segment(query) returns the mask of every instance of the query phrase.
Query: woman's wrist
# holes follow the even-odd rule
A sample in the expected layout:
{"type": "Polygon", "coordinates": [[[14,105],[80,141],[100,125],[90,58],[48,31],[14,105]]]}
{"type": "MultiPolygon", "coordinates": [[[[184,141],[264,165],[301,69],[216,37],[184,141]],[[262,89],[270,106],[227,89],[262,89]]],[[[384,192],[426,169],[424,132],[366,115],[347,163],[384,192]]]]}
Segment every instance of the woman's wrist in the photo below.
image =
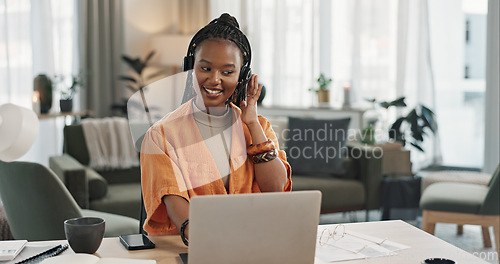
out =
{"type": "MultiPolygon", "coordinates": [[[[260,124],[257,118],[255,121],[253,121],[246,123],[247,127],[248,127],[249,131],[252,135],[252,137],[254,133],[260,133],[262,130],[262,133],[264,133],[260,124]]],[[[267,140],[266,136],[265,138],[264,136],[264,141],[267,140]]],[[[259,141],[258,143],[260,143],[259,141]]]]}
{"type": "Polygon", "coordinates": [[[252,119],[247,122],[245,122],[246,124],[249,128],[250,130],[251,128],[252,127],[260,126],[260,124],[257,117],[256,117],[252,119]]]}

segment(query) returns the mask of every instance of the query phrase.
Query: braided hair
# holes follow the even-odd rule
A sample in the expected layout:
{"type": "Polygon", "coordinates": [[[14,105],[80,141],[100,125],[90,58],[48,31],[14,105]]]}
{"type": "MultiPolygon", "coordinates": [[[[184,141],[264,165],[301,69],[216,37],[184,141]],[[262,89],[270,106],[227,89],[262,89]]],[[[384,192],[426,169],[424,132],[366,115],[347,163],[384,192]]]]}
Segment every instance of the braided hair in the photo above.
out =
{"type": "MultiPolygon", "coordinates": [[[[250,44],[246,36],[239,28],[239,24],[235,18],[227,13],[223,13],[220,17],[213,20],[207,25],[198,31],[192,38],[188,48],[187,55],[184,59],[183,66],[184,71],[193,69],[194,61],[194,55],[198,47],[207,39],[222,39],[232,41],[241,51],[243,58],[243,66],[250,67],[251,59],[251,49],[250,44]]],[[[183,99],[183,103],[189,100],[195,96],[194,90],[193,92],[188,86],[184,93],[183,99]]],[[[186,85],[192,85],[189,81],[186,85]]],[[[235,102],[239,106],[240,102],[235,102]]],[[[239,92],[235,90],[235,94],[239,92]]],[[[188,80],[192,78],[188,78],[188,80]]]]}

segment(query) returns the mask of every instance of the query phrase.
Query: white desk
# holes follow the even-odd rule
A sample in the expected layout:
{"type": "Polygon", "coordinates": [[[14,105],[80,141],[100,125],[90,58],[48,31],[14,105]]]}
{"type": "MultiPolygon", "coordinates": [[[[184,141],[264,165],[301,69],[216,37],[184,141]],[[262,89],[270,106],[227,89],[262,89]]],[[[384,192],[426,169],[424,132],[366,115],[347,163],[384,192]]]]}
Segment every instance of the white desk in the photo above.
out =
{"type": "MultiPolygon", "coordinates": [[[[385,221],[345,224],[346,230],[350,230],[374,236],[386,238],[392,241],[404,244],[412,248],[402,250],[395,256],[356,260],[334,263],[359,264],[371,263],[390,264],[421,263],[422,260],[435,257],[446,258],[454,260],[458,263],[488,263],[476,257],[403,221],[398,220],[394,221],[385,221]]],[[[138,251],[127,251],[120,243],[118,238],[105,238],[95,255],[101,257],[112,257],[142,259],[155,259],[158,264],[164,264],[181,263],[178,254],[187,252],[188,248],[182,243],[179,236],[149,236],[157,244],[155,249],[142,250],[138,251]]],[[[42,242],[30,242],[27,244],[38,245],[49,245],[66,243],[66,241],[44,241],[42,242]]],[[[62,254],[74,254],[72,250],[68,249],[62,254]]]]}

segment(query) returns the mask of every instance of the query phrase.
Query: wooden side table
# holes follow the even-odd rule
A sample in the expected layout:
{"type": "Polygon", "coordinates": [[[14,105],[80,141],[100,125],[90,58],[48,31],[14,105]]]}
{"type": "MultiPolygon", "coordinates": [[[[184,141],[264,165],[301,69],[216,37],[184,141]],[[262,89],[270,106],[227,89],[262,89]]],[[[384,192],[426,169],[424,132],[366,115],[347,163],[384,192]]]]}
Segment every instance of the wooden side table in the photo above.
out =
{"type": "Polygon", "coordinates": [[[410,150],[404,149],[402,143],[398,142],[388,142],[384,144],[374,145],[383,149],[382,168],[382,174],[386,176],[391,178],[404,176],[404,177],[413,175],[411,162],[410,155],[410,150]]]}

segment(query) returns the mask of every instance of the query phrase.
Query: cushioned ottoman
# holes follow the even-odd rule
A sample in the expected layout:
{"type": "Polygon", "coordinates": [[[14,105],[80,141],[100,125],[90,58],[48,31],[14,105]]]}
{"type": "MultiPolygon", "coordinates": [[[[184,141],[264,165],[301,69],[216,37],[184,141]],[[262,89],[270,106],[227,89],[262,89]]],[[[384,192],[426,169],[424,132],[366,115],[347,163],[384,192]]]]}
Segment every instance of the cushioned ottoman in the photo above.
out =
{"type": "Polygon", "coordinates": [[[434,172],[422,177],[421,189],[422,193],[428,186],[434,183],[443,182],[472,183],[470,184],[487,185],[491,178],[491,174],[469,171],[440,171],[438,172],[434,172]]]}

